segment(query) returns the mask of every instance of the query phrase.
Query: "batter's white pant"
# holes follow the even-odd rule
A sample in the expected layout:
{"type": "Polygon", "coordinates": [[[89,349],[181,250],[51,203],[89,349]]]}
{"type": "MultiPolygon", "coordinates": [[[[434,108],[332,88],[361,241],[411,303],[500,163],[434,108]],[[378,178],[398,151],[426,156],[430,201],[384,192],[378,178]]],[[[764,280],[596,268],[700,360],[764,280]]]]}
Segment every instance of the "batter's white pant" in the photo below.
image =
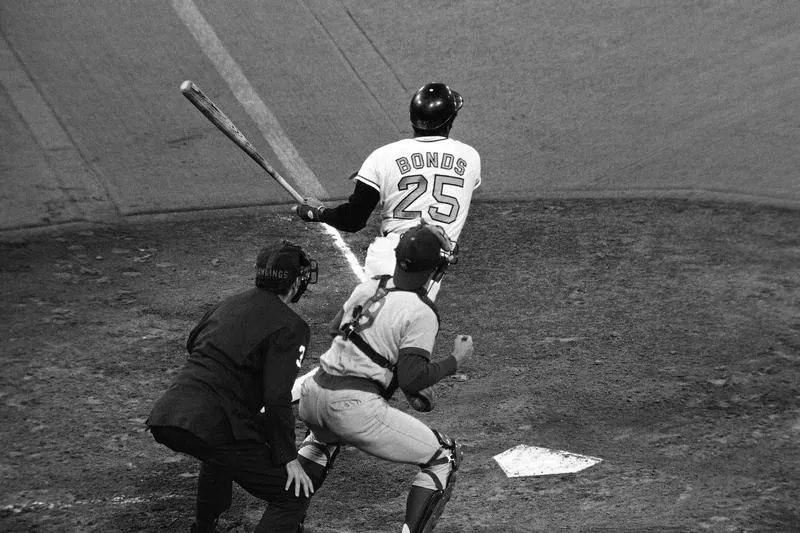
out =
{"type": "MultiPolygon", "coordinates": [[[[365,257],[364,272],[368,278],[394,273],[396,261],[395,250],[400,239],[400,235],[396,233],[391,233],[386,236],[382,236],[375,238],[369,246],[365,257]]],[[[427,288],[428,296],[431,300],[435,300],[441,286],[441,282],[430,281],[427,288]]]]}

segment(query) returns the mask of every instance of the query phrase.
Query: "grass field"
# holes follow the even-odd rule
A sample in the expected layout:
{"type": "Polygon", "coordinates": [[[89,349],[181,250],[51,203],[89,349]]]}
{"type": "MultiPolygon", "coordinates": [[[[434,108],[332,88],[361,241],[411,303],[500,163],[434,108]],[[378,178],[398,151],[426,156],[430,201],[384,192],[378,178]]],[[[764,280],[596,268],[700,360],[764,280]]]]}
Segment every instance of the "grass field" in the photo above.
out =
{"type": "MultiPolygon", "coordinates": [[[[532,202],[476,204],[460,244],[461,262],[448,273],[438,301],[442,316],[438,356],[447,355],[453,335],[467,332],[475,338],[476,355],[461,375],[441,383],[437,410],[420,418],[463,442],[466,456],[458,486],[436,532],[661,531],[800,531],[800,243],[798,210],[684,201],[545,200],[532,202]],[[603,462],[578,474],[508,479],[491,457],[517,444],[537,445],[601,457],[603,462]]],[[[275,212],[263,215],[125,225],[21,239],[1,244],[2,348],[0,463],[0,531],[186,531],[191,520],[197,463],[158,446],[142,425],[152,405],[183,361],[186,334],[208,305],[251,284],[255,250],[274,239],[287,238],[304,244],[321,263],[320,281],[297,307],[313,328],[308,369],[326,347],[325,327],[357,281],[342,257],[320,229],[275,212]]],[[[399,531],[413,467],[387,464],[348,448],[312,503],[309,519],[310,531],[399,531]]],[[[263,510],[262,503],[239,490],[220,530],[248,532],[263,510]]],[[[360,259],[376,229],[374,219],[368,230],[345,238],[360,259]]]]}

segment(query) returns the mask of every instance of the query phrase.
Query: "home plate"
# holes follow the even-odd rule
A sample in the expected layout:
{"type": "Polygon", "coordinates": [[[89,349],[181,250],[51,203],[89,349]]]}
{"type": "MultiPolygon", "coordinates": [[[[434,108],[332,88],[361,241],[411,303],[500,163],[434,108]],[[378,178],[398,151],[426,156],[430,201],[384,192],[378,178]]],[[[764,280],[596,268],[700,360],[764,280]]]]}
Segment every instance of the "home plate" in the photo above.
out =
{"type": "Polygon", "coordinates": [[[500,466],[508,477],[538,476],[579,472],[602,461],[600,458],[576,454],[569,452],[526,445],[518,445],[492,457],[500,466]]]}

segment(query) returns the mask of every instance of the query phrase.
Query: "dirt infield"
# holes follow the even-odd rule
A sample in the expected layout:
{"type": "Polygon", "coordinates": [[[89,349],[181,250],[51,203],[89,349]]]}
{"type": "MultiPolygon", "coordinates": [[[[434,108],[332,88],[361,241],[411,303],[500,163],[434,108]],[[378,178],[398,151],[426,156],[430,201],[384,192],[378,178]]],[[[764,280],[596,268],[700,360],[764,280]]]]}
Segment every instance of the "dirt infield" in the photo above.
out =
{"type": "MultiPolygon", "coordinates": [[[[584,531],[798,531],[800,525],[800,334],[800,212],[743,205],[673,201],[567,200],[476,204],[461,243],[461,263],[449,273],[438,301],[443,318],[438,355],[445,355],[456,332],[474,336],[477,355],[461,375],[440,385],[438,409],[421,418],[463,442],[466,454],[457,489],[436,531],[442,533],[584,531]],[[578,474],[508,479],[491,457],[517,444],[531,444],[601,457],[603,462],[578,474]]],[[[251,285],[254,251],[273,239],[288,238],[306,245],[321,262],[320,282],[298,306],[313,328],[309,369],[326,346],[324,328],[357,280],[324,234],[285,215],[270,215],[108,227],[0,243],[3,349],[0,521],[2,531],[186,531],[191,520],[197,464],[156,444],[142,426],[148,411],[185,357],[183,345],[189,330],[208,304],[251,285]]],[[[387,464],[348,448],[311,505],[310,531],[399,531],[413,467],[387,464]]],[[[233,508],[222,518],[221,531],[249,532],[263,509],[260,502],[237,490],[233,508]]],[[[367,231],[345,237],[355,253],[362,258],[376,220],[367,231]]]]}

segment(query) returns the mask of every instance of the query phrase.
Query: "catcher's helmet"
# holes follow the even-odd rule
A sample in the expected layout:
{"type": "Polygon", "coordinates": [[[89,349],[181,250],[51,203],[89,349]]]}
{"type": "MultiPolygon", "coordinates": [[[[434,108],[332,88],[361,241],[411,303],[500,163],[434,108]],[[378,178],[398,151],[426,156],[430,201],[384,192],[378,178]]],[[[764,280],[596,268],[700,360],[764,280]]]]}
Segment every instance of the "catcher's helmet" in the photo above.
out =
{"type": "Polygon", "coordinates": [[[463,105],[463,97],[443,83],[428,83],[419,88],[412,98],[410,105],[410,119],[413,126],[420,130],[433,130],[452,120],[463,105]]]}
{"type": "Polygon", "coordinates": [[[395,250],[396,262],[394,273],[394,280],[395,286],[403,290],[414,290],[424,285],[429,279],[440,280],[448,266],[457,262],[457,246],[453,248],[453,243],[449,240],[441,227],[429,224],[423,220],[419,225],[411,228],[402,234],[395,250]]]}

